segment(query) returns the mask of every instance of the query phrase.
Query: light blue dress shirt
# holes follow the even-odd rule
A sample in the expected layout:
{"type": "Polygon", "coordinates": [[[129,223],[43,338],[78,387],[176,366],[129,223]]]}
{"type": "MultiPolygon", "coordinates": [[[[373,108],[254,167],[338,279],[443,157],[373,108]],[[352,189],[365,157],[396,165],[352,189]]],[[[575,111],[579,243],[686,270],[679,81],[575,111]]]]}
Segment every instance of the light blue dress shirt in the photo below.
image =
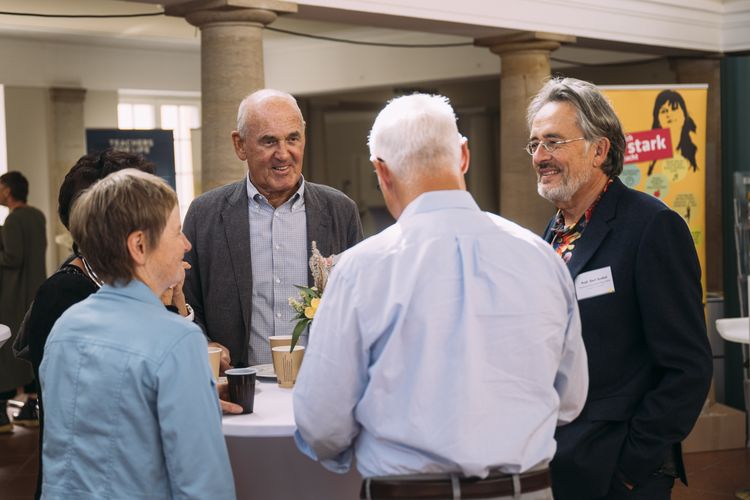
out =
{"type": "Polygon", "coordinates": [[[466,191],[436,191],[423,194],[407,206],[396,224],[345,252],[333,271],[313,323],[303,364],[294,389],[294,412],[298,430],[295,437],[299,448],[334,472],[347,472],[355,453],[359,472],[365,477],[453,472],[483,478],[494,468],[506,473],[520,473],[551,460],[555,451],[555,426],[575,419],[584,405],[588,384],[587,365],[573,283],[562,261],[542,239],[503,218],[482,212],[466,191]]]}
{"type": "Polygon", "coordinates": [[[250,349],[250,364],[270,363],[272,359],[268,337],[272,335],[290,335],[295,325],[292,321],[296,312],[288,304],[289,297],[298,297],[299,290],[294,285],[308,286],[308,260],[306,214],[304,198],[304,179],[295,194],[281,206],[274,208],[250,181],[248,176],[247,181],[252,273],[252,303],[250,349]]]}
{"type": "Polygon", "coordinates": [[[43,499],[88,500],[117,499],[235,499],[232,472],[221,427],[221,412],[207,357],[207,343],[199,327],[168,310],[144,283],[134,280],[124,287],[104,286],[96,293],[68,309],[55,324],[48,339],[40,372],[45,408],[43,499]]]}

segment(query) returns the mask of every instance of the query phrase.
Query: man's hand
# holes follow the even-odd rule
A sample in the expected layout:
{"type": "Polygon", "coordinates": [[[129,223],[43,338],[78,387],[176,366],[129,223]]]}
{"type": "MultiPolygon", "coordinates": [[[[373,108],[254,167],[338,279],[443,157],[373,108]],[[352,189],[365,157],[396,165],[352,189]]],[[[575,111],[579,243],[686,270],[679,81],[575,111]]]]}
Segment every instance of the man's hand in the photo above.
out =
{"type": "Polygon", "coordinates": [[[221,404],[222,413],[227,414],[238,414],[242,413],[243,409],[240,405],[233,403],[229,401],[228,387],[228,383],[217,383],[217,391],[218,391],[220,406],[221,404]]]}
{"type": "Polygon", "coordinates": [[[240,405],[226,401],[221,399],[219,401],[221,406],[222,414],[242,414],[243,409],[240,405]]]}

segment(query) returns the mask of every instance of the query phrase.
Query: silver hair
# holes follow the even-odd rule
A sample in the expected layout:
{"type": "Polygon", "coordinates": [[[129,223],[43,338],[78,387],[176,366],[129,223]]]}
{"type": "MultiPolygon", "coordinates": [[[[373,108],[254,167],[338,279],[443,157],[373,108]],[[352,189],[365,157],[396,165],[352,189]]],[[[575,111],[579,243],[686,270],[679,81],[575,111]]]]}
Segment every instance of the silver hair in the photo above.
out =
{"type": "Polygon", "coordinates": [[[573,78],[552,78],[547,82],[533,99],[527,110],[527,123],[530,129],[536,115],[543,106],[550,102],[566,102],[575,107],[577,115],[577,124],[588,142],[602,137],[609,139],[611,145],[607,157],[601,167],[602,171],[610,177],[617,176],[622,172],[626,142],[621,123],[609,102],[594,84],[573,78]]]}
{"type": "Polygon", "coordinates": [[[261,89],[246,96],[241,102],[238,109],[236,128],[242,138],[246,138],[247,128],[248,116],[255,105],[268,98],[279,98],[288,101],[298,111],[303,124],[302,113],[295,98],[290,94],[282,91],[271,89],[261,89]]]}
{"type": "Polygon", "coordinates": [[[396,98],[390,101],[378,115],[369,134],[368,143],[372,159],[381,158],[393,173],[406,182],[413,180],[416,175],[427,176],[437,174],[440,169],[453,169],[457,172],[460,168],[461,146],[463,139],[458,132],[455,113],[446,97],[437,95],[415,94],[396,98]]]}

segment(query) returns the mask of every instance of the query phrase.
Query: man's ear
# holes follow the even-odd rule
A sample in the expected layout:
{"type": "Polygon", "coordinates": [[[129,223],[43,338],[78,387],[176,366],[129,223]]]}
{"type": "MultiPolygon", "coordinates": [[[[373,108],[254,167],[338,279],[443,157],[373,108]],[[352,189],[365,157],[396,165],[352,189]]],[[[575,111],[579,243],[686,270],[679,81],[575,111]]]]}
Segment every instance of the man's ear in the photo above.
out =
{"type": "Polygon", "coordinates": [[[127,246],[130,256],[137,265],[144,265],[146,261],[147,244],[146,243],[146,236],[142,229],[129,234],[127,238],[127,246]]]}
{"type": "Polygon", "coordinates": [[[247,155],[245,151],[245,144],[243,140],[238,131],[233,131],[231,135],[236,155],[242,161],[247,161],[247,155]]]}
{"type": "Polygon", "coordinates": [[[606,160],[609,151],[611,146],[611,143],[609,139],[605,137],[600,137],[594,144],[594,158],[593,160],[595,168],[600,168],[606,160]]]}
{"type": "Polygon", "coordinates": [[[371,161],[378,176],[378,180],[381,186],[385,186],[389,189],[392,189],[393,183],[393,176],[385,163],[377,158],[371,161]]]}
{"type": "Polygon", "coordinates": [[[466,137],[462,137],[461,144],[460,170],[462,175],[466,174],[469,168],[470,162],[470,151],[468,147],[468,140],[466,137]]]}

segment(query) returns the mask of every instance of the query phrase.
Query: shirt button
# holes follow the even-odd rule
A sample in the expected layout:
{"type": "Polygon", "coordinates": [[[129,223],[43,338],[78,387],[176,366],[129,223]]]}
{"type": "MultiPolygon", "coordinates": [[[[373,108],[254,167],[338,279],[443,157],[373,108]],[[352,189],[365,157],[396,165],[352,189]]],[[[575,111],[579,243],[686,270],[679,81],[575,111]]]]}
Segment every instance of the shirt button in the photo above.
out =
{"type": "Polygon", "coordinates": [[[277,318],[281,318],[282,314],[280,313],[278,313],[276,314],[277,318]]]}
{"type": "Polygon", "coordinates": [[[277,250],[280,249],[280,245],[276,244],[278,245],[275,245],[275,247],[277,250]]]}
{"type": "Polygon", "coordinates": [[[278,278],[276,278],[275,281],[277,284],[280,283],[280,279],[278,278]]]}
{"type": "Polygon", "coordinates": [[[279,215],[279,213],[278,212],[274,212],[274,216],[278,217],[279,215]]]}

